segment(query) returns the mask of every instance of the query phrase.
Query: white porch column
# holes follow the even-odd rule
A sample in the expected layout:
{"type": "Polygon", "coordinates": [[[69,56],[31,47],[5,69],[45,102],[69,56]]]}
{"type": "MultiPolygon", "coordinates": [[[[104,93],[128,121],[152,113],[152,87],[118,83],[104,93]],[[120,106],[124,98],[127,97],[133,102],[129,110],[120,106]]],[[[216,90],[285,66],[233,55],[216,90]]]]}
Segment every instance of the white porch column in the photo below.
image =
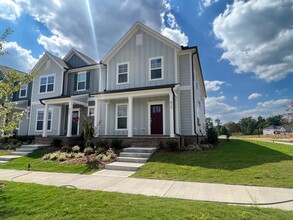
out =
{"type": "Polygon", "coordinates": [[[128,110],[127,121],[128,133],[128,137],[133,137],[133,98],[134,97],[130,96],[128,98],[128,110]]]}
{"type": "Polygon", "coordinates": [[[174,102],[173,97],[173,93],[171,92],[169,92],[169,103],[170,115],[169,113],[170,117],[170,137],[175,137],[174,130],[174,109],[173,104],[174,102]]]}
{"type": "Polygon", "coordinates": [[[94,115],[94,121],[95,133],[95,137],[98,137],[99,135],[99,128],[100,116],[100,112],[97,111],[100,109],[100,101],[97,99],[95,99],[94,115]]]}
{"type": "MultiPolygon", "coordinates": [[[[43,132],[42,137],[47,137],[47,133],[48,117],[48,111],[49,105],[47,104],[45,104],[44,114],[43,121],[43,132]]],[[[52,123],[51,121],[51,125],[52,127],[52,123]]]]}
{"type": "Polygon", "coordinates": [[[73,105],[73,101],[71,100],[69,101],[68,110],[68,116],[67,131],[67,137],[71,137],[72,135],[72,119],[73,105]]]}

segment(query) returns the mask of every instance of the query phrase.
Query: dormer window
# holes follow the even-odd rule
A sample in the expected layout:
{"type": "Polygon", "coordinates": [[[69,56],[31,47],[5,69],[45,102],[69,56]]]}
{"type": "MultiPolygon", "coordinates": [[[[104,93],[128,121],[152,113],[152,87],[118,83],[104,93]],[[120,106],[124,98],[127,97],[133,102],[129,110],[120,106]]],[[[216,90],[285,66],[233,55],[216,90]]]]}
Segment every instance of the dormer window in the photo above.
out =
{"type": "Polygon", "coordinates": [[[27,91],[28,85],[27,84],[23,84],[20,89],[19,94],[19,98],[23,98],[27,96],[27,91]]]}
{"type": "Polygon", "coordinates": [[[77,76],[77,91],[82,91],[86,90],[86,72],[79,72],[77,76]]]}

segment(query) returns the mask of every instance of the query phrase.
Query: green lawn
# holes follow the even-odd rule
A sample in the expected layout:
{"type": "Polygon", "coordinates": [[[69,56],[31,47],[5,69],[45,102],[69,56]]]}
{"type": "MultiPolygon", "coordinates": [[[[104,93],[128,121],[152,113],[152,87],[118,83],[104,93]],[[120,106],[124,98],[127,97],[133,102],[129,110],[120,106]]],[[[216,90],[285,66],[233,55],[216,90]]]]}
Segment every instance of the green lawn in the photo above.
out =
{"type": "Polygon", "coordinates": [[[0,156],[9,155],[12,151],[13,150],[0,150],[0,156]]]}
{"type": "Polygon", "coordinates": [[[0,165],[0,169],[13,169],[26,170],[29,162],[31,165],[31,170],[34,171],[39,171],[58,172],[71,173],[86,174],[90,174],[98,170],[100,168],[96,167],[91,167],[90,165],[84,164],[72,164],[46,160],[42,160],[42,156],[46,153],[42,150],[38,150],[26,156],[16,159],[13,160],[7,163],[0,165]]]}
{"type": "Polygon", "coordinates": [[[212,150],[200,152],[176,152],[172,153],[164,151],[156,152],[146,164],[137,172],[132,177],[164,179],[169,179],[187,181],[210,182],[233,184],[239,184],[265,186],[273,186],[278,187],[293,188],[293,146],[257,141],[231,140],[230,142],[222,141],[220,147],[212,150]]]}
{"type": "Polygon", "coordinates": [[[214,203],[195,201],[153,197],[107,192],[85,190],[62,188],[51,186],[45,186],[34,184],[30,184],[7,182],[3,182],[7,185],[0,189],[0,213],[1,219],[224,219],[228,220],[243,219],[263,219],[267,220],[274,219],[293,219],[293,211],[284,211],[276,209],[269,209],[253,207],[233,206],[218,203],[214,203]]]}

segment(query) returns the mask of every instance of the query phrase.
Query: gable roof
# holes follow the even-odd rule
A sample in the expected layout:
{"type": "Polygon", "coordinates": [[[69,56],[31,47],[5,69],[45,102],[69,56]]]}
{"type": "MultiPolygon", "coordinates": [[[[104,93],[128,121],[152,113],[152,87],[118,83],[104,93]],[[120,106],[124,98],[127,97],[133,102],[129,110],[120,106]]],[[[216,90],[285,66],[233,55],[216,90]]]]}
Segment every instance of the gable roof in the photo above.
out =
{"type": "Polygon", "coordinates": [[[159,40],[162,41],[171,47],[177,49],[177,50],[181,50],[181,46],[175,42],[166,37],[154,30],[150,28],[139,22],[136,22],[130,29],[117,43],[106,55],[103,60],[103,62],[107,63],[117,52],[120,49],[124,46],[131,37],[135,34],[137,30],[141,30],[149,34],[159,40]]]}
{"type": "Polygon", "coordinates": [[[17,70],[13,68],[8,67],[0,64],[0,80],[3,80],[3,75],[4,77],[3,72],[5,72],[14,71],[18,73],[20,73],[27,74],[27,73],[17,70]]]}
{"type": "Polygon", "coordinates": [[[63,59],[63,60],[67,61],[75,54],[79,57],[85,62],[89,65],[97,64],[98,63],[86,55],[81,52],[76,50],[77,49],[72,48],[65,56],[63,59]]]}
{"type": "Polygon", "coordinates": [[[65,69],[69,69],[69,67],[66,63],[65,61],[58,57],[54,55],[49,53],[50,52],[45,52],[45,53],[39,60],[35,65],[30,72],[32,72],[36,69],[42,64],[43,64],[44,61],[49,58],[53,60],[60,68],[65,69]]]}

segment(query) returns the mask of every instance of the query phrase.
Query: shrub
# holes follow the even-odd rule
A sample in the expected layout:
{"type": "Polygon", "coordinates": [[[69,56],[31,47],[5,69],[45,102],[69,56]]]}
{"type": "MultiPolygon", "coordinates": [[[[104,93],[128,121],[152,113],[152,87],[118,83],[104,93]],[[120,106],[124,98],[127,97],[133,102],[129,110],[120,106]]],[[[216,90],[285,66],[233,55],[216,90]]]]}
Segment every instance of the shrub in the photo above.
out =
{"type": "Polygon", "coordinates": [[[80,151],[80,147],[77,145],[75,145],[72,149],[73,152],[78,153],[80,151]]]}
{"type": "Polygon", "coordinates": [[[68,145],[64,145],[61,149],[62,152],[71,152],[72,150],[72,148],[68,145]]]}
{"type": "Polygon", "coordinates": [[[56,147],[60,147],[62,142],[62,140],[57,138],[56,138],[52,140],[51,145],[52,146],[56,147]]]}
{"type": "Polygon", "coordinates": [[[45,154],[42,158],[42,160],[50,160],[50,155],[52,154],[49,153],[47,154],[45,154]]]}
{"type": "Polygon", "coordinates": [[[80,158],[84,156],[84,153],[78,152],[80,153],[77,153],[73,154],[75,158],[80,158]]]}
{"type": "Polygon", "coordinates": [[[66,160],[68,155],[67,153],[63,152],[64,153],[59,153],[57,159],[57,161],[62,162],[66,160]]]}
{"type": "Polygon", "coordinates": [[[102,154],[100,153],[105,153],[105,149],[101,147],[98,147],[95,152],[97,155],[102,154]]]}
{"type": "Polygon", "coordinates": [[[112,148],[111,148],[107,150],[106,155],[111,159],[116,159],[117,157],[117,156],[113,150],[112,148]]]}
{"type": "Polygon", "coordinates": [[[57,160],[59,155],[60,151],[55,152],[51,153],[49,159],[52,160],[57,160]]]}
{"type": "Polygon", "coordinates": [[[97,142],[97,146],[102,148],[106,148],[108,145],[108,140],[98,140],[97,142]]]}
{"type": "Polygon", "coordinates": [[[104,155],[102,159],[103,162],[107,162],[111,160],[111,157],[108,155],[104,155]]]}
{"type": "Polygon", "coordinates": [[[169,140],[165,143],[167,144],[167,148],[172,151],[173,151],[177,150],[178,146],[178,141],[173,140],[169,140]]]}
{"type": "Polygon", "coordinates": [[[117,150],[122,149],[122,146],[123,140],[119,139],[113,139],[111,143],[111,147],[112,147],[117,150]]]}
{"type": "Polygon", "coordinates": [[[84,149],[84,153],[86,156],[91,154],[95,152],[94,151],[93,149],[94,148],[88,147],[84,149]]]}
{"type": "Polygon", "coordinates": [[[217,144],[218,142],[218,135],[216,129],[213,127],[211,127],[207,129],[207,135],[208,143],[213,144],[217,144]]]}
{"type": "Polygon", "coordinates": [[[103,154],[99,154],[95,159],[95,161],[100,162],[102,162],[104,156],[106,156],[106,155],[102,153],[103,154]]]}

